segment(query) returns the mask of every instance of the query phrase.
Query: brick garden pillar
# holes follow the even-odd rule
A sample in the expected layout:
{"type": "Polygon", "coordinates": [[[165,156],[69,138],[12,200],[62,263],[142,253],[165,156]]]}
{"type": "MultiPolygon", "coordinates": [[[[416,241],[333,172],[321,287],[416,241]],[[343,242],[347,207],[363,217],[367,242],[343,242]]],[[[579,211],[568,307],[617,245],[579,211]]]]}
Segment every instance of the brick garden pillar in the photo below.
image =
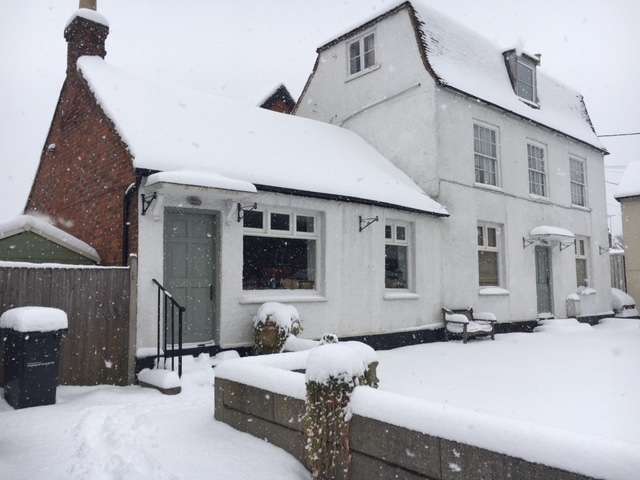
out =
{"type": "Polygon", "coordinates": [[[304,422],[305,448],[305,462],[310,470],[314,479],[325,480],[348,479],[351,460],[349,438],[349,423],[351,415],[349,408],[350,397],[355,387],[359,385],[378,386],[375,371],[377,364],[375,353],[369,346],[358,342],[347,342],[343,343],[323,345],[312,350],[309,355],[306,370],[306,387],[307,395],[304,422]]]}

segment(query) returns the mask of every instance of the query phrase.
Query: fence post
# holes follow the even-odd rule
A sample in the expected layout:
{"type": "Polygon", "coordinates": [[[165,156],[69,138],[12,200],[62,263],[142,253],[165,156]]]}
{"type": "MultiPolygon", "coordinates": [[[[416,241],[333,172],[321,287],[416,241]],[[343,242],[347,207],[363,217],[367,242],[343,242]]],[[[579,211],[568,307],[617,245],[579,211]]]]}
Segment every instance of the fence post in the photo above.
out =
{"type": "Polygon", "coordinates": [[[128,259],[129,271],[129,290],[130,288],[129,305],[128,346],[128,383],[131,384],[135,383],[136,348],[137,332],[137,311],[138,289],[138,259],[136,254],[130,254],[128,259]]]}
{"type": "Polygon", "coordinates": [[[350,478],[351,457],[350,448],[350,413],[348,408],[351,395],[356,386],[361,385],[377,386],[375,352],[369,347],[357,341],[319,346],[310,352],[306,368],[306,408],[303,424],[305,440],[305,463],[310,470],[314,479],[325,480],[344,480],[350,478]]]}

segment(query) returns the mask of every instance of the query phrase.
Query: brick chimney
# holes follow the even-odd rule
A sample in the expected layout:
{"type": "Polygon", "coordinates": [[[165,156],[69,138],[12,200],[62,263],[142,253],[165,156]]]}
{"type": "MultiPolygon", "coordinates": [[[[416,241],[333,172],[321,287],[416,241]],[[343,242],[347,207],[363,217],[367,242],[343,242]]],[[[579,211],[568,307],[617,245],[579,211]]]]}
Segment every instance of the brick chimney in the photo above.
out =
{"type": "Polygon", "coordinates": [[[85,55],[105,57],[106,53],[105,42],[109,32],[109,28],[108,23],[105,18],[96,11],[96,0],[80,0],[78,9],[71,18],[65,29],[64,34],[66,40],[68,44],[67,75],[74,74],[77,70],[76,63],[78,58],[85,55]]]}

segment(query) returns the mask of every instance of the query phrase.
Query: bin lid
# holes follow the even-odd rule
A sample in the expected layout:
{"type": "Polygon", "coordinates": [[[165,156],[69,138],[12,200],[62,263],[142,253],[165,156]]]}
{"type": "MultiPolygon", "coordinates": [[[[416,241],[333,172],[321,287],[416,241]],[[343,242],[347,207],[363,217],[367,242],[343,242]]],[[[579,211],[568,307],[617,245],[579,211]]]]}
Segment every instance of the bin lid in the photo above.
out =
{"type": "Polygon", "coordinates": [[[37,306],[27,306],[9,309],[0,316],[0,328],[10,329],[21,332],[50,332],[69,328],[67,314],[62,310],[56,308],[37,306]]]}

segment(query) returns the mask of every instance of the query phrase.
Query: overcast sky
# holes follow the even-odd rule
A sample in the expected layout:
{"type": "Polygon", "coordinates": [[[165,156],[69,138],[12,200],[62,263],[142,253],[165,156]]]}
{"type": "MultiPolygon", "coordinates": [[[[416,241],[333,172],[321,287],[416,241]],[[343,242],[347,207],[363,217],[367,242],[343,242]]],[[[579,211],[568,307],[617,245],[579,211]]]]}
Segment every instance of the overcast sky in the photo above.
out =
{"type": "MultiPolygon", "coordinates": [[[[110,33],[107,43],[108,61],[144,76],[218,93],[255,104],[280,82],[284,82],[295,96],[299,94],[315,60],[315,47],[336,34],[397,2],[389,0],[98,0],[98,8],[110,21],[110,33]]],[[[640,33],[640,2],[633,0],[550,0],[528,1],[426,0],[432,5],[505,47],[523,43],[525,50],[542,53],[542,70],[583,92],[597,133],[640,131],[640,33]]],[[[0,185],[0,220],[21,212],[31,183],[64,77],[66,50],[63,32],[66,21],[77,7],[77,0],[0,0],[0,185]]],[[[603,140],[612,154],[606,158],[607,165],[623,165],[634,159],[640,160],[640,136],[603,140]]],[[[610,167],[610,182],[617,182],[622,170],[610,167]]]]}

